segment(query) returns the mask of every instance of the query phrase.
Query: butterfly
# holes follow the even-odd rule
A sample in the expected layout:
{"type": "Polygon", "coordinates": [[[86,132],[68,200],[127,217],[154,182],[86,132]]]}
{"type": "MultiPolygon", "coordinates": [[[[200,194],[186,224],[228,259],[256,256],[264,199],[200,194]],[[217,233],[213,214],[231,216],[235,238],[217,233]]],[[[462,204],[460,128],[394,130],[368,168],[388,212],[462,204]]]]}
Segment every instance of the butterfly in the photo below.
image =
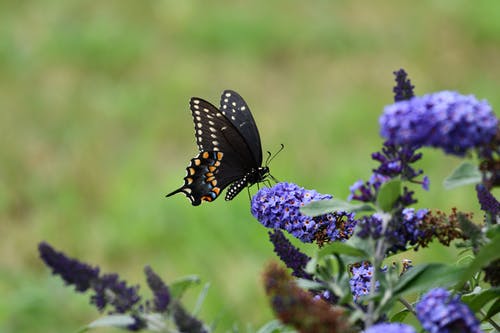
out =
{"type": "Polygon", "coordinates": [[[191,98],[190,105],[195,127],[195,136],[199,150],[199,154],[193,158],[187,168],[183,186],[168,194],[167,197],[178,193],[184,193],[194,206],[200,205],[202,201],[210,202],[216,199],[225,188],[229,186],[224,200],[231,200],[245,188],[254,184],[262,182],[270,175],[268,165],[262,166],[262,151],[259,133],[253,117],[247,104],[239,94],[231,90],[225,90],[222,94],[219,109],[208,101],[195,97],[191,98]]]}

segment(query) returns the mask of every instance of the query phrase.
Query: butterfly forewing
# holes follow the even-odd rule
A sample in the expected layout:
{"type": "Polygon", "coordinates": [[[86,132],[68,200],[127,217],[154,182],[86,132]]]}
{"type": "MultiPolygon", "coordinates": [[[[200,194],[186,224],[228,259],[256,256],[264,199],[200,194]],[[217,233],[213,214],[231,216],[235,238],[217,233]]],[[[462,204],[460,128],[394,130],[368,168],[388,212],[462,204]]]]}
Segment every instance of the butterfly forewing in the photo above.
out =
{"type": "Polygon", "coordinates": [[[262,151],[260,137],[255,121],[248,106],[242,97],[234,91],[230,90],[225,90],[221,96],[220,111],[237,129],[240,134],[243,138],[254,159],[254,164],[260,166],[262,162],[262,151]]]}

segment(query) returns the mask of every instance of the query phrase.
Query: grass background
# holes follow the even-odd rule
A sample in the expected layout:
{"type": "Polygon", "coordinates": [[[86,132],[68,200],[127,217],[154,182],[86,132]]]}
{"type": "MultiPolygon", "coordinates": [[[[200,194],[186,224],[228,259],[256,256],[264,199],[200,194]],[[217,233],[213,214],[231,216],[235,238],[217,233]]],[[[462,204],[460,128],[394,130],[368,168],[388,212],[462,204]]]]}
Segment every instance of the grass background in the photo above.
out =
{"type": "MultiPolygon", "coordinates": [[[[252,218],[245,193],[229,203],[220,200],[194,208],[182,194],[166,200],[164,195],[181,185],[187,163],[196,152],[188,100],[193,95],[218,103],[220,93],[227,88],[239,91],[248,103],[259,126],[264,150],[276,151],[282,142],[287,147],[270,166],[275,177],[345,199],[350,185],[359,178],[368,178],[373,164],[369,154],[380,148],[377,120],[384,106],[392,102],[393,71],[403,67],[408,71],[418,94],[448,89],[488,99],[496,110],[500,104],[500,2],[494,0],[477,2],[461,0],[405,2],[303,1],[288,0],[264,1],[67,1],[0,1],[0,332],[70,332],[98,317],[85,296],[75,293],[45,268],[37,257],[37,243],[45,240],[74,257],[100,266],[103,272],[117,272],[131,283],[145,284],[142,269],[148,263],[167,281],[189,274],[199,274],[203,281],[212,283],[201,317],[208,322],[219,319],[219,332],[236,325],[258,327],[272,318],[259,279],[265,263],[274,257],[265,230],[252,218]]],[[[431,178],[431,190],[420,197],[419,207],[449,209],[454,206],[475,212],[478,222],[481,216],[471,186],[445,192],[439,183],[461,160],[427,149],[420,165],[431,178]]],[[[416,262],[454,260],[455,249],[433,248],[405,255],[416,262]]],[[[200,287],[187,295],[186,303],[191,306],[200,287]]]]}

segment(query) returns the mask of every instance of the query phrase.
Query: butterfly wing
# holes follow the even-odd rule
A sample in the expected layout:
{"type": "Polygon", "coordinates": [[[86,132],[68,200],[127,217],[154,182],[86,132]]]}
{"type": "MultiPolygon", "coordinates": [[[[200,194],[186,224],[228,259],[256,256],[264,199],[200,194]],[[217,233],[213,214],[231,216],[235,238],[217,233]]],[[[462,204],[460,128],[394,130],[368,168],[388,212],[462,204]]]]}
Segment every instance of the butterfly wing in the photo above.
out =
{"type": "Polygon", "coordinates": [[[242,97],[234,91],[230,90],[225,90],[222,94],[220,104],[220,111],[237,130],[242,137],[248,149],[251,153],[254,159],[253,166],[261,167],[262,161],[262,151],[260,137],[255,121],[248,106],[242,97]]]}

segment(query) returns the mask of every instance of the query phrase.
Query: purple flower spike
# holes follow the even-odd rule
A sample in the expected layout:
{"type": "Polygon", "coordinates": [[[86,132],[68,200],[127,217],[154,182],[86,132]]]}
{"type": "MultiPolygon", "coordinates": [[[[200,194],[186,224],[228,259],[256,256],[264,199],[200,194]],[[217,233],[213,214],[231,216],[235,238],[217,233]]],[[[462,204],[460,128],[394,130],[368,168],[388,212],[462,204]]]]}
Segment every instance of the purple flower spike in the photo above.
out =
{"type": "Polygon", "coordinates": [[[63,253],[57,251],[45,242],[41,242],[38,247],[41,259],[52,269],[53,274],[58,275],[69,285],[74,285],[77,292],[84,292],[92,287],[93,282],[97,280],[99,275],[99,268],[90,266],[90,265],[68,257],[63,253]]]}
{"type": "Polygon", "coordinates": [[[416,333],[416,330],[412,327],[408,325],[400,323],[380,323],[382,324],[377,324],[364,331],[366,333],[416,333]]]}
{"type": "Polygon", "coordinates": [[[292,275],[297,277],[311,280],[312,276],[304,271],[306,265],[311,258],[305,254],[299,251],[299,249],[292,245],[290,241],[286,237],[280,229],[269,232],[269,236],[272,243],[273,243],[275,252],[285,264],[287,267],[292,269],[292,275]]]}
{"type": "Polygon", "coordinates": [[[472,333],[481,333],[480,325],[478,320],[467,306],[459,300],[459,296],[453,296],[446,290],[442,288],[436,288],[425,294],[415,308],[418,318],[424,329],[431,333],[451,333],[455,332],[472,333]]]}
{"type": "Polygon", "coordinates": [[[252,214],[262,224],[268,228],[285,230],[303,242],[311,242],[316,241],[321,244],[327,242],[338,240],[344,240],[350,237],[353,231],[355,224],[354,215],[349,213],[339,212],[313,217],[303,215],[299,208],[313,201],[331,199],[332,195],[323,195],[314,190],[307,190],[292,183],[281,182],[270,188],[263,188],[252,198],[251,209],[252,214]]]}
{"type": "Polygon", "coordinates": [[[407,78],[407,74],[403,68],[393,73],[396,77],[396,86],[392,89],[395,94],[394,98],[395,102],[405,100],[411,99],[414,95],[413,91],[414,87],[411,83],[410,79],[407,78]]]}
{"type": "Polygon", "coordinates": [[[154,294],[154,298],[153,302],[154,306],[154,310],[158,312],[162,312],[166,311],[171,299],[169,290],[167,286],[161,278],[153,271],[151,267],[147,266],[144,269],[147,280],[147,284],[154,294]]]}
{"type": "Polygon", "coordinates": [[[472,95],[465,96],[453,91],[444,91],[397,102],[386,107],[379,121],[381,128],[381,135],[391,143],[396,145],[427,146],[441,148],[447,153],[462,156],[470,149],[485,146],[491,141],[497,130],[498,120],[491,107],[485,100],[479,101],[472,95]]]}
{"type": "Polygon", "coordinates": [[[138,292],[139,286],[128,287],[125,281],[120,281],[118,274],[105,274],[97,280],[94,287],[95,295],[91,297],[91,303],[95,304],[97,308],[101,311],[108,305],[113,306],[115,313],[125,313],[133,308],[134,305],[140,301],[140,297],[137,292],[138,292]]]}
{"type": "Polygon", "coordinates": [[[479,184],[476,186],[477,196],[482,210],[491,214],[491,215],[495,220],[500,214],[500,203],[483,184],[479,184]]]}

